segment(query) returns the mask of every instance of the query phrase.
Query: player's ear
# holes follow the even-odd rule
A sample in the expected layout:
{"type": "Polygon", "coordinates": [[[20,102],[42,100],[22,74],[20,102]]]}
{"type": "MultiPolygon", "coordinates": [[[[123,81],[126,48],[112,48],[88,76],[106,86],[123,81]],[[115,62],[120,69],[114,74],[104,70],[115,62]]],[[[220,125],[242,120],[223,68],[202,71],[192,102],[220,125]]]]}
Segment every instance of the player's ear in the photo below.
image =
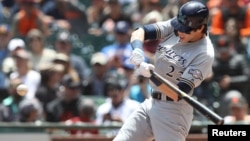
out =
{"type": "Polygon", "coordinates": [[[201,24],[201,27],[197,29],[199,31],[197,32],[203,33],[205,27],[204,23],[202,26],[201,24]]]}

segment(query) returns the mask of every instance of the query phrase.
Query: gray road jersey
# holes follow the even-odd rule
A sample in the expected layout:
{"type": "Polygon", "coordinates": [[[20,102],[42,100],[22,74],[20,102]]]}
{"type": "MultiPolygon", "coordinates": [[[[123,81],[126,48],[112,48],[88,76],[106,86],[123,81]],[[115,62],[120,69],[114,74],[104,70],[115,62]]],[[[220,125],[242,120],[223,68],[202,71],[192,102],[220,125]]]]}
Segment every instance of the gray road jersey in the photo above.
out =
{"type": "MultiPolygon", "coordinates": [[[[176,85],[180,81],[184,82],[192,88],[194,88],[200,85],[200,83],[212,73],[212,66],[214,58],[214,49],[210,39],[206,35],[206,37],[196,42],[188,43],[183,43],[179,42],[179,37],[174,34],[174,30],[169,21],[164,21],[166,22],[162,22],[154,24],[155,30],[156,28],[158,38],[163,38],[163,40],[158,46],[156,50],[155,57],[155,71],[176,85]]],[[[155,90],[156,88],[153,83],[150,82],[155,90]]],[[[191,95],[193,91],[191,91],[190,94],[191,95]]]]}

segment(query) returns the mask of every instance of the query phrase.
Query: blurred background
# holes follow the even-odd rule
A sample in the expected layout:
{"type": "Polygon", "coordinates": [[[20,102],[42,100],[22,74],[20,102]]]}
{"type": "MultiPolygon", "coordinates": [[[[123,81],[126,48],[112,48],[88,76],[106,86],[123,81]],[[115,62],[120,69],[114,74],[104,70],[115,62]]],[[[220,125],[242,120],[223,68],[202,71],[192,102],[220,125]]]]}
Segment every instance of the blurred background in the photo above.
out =
{"type": "MultiPolygon", "coordinates": [[[[130,43],[130,35],[133,30],[141,25],[168,20],[177,15],[178,9],[181,5],[190,0],[65,0],[0,0],[0,125],[0,139],[10,140],[23,139],[35,139],[39,141],[90,140],[110,140],[114,137],[125,120],[141,102],[150,97],[151,89],[147,79],[136,74],[133,66],[128,60],[132,50],[130,43]],[[18,87],[21,83],[28,87],[26,93],[18,93],[18,87]]],[[[249,110],[250,94],[250,37],[250,0],[199,0],[206,4],[210,10],[207,35],[211,37],[215,50],[216,57],[213,66],[213,74],[195,89],[193,96],[213,111],[225,118],[225,124],[250,124],[249,110]]],[[[212,124],[206,117],[195,111],[193,123],[188,140],[192,140],[196,134],[202,140],[206,140],[206,130],[208,124],[212,124]]],[[[147,63],[154,63],[153,55],[159,41],[155,40],[143,43],[147,63]]]]}

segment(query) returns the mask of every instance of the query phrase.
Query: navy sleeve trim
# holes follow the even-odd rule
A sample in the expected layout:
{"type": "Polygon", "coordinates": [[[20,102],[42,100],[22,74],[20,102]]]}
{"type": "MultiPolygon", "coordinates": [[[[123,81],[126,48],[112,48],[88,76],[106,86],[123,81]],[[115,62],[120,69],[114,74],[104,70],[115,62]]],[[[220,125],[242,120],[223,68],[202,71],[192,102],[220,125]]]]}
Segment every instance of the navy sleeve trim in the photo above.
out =
{"type": "Polygon", "coordinates": [[[179,89],[188,94],[192,89],[192,87],[189,87],[191,86],[183,82],[179,82],[177,85],[178,85],[179,89]]]}
{"type": "Polygon", "coordinates": [[[155,26],[151,24],[147,25],[142,26],[143,30],[144,28],[145,33],[144,40],[153,39],[157,39],[157,38],[159,35],[158,31],[159,32],[155,26]]]}

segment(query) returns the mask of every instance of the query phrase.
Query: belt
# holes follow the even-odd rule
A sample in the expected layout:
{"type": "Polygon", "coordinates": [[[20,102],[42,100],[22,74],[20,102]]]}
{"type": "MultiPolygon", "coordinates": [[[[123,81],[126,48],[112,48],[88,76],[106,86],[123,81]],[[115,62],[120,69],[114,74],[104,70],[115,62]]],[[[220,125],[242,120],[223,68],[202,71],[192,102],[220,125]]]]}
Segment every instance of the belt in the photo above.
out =
{"type": "Polygon", "coordinates": [[[152,93],[152,97],[155,99],[160,100],[173,101],[173,99],[167,96],[166,96],[160,92],[156,91],[153,91],[152,93]]]}

